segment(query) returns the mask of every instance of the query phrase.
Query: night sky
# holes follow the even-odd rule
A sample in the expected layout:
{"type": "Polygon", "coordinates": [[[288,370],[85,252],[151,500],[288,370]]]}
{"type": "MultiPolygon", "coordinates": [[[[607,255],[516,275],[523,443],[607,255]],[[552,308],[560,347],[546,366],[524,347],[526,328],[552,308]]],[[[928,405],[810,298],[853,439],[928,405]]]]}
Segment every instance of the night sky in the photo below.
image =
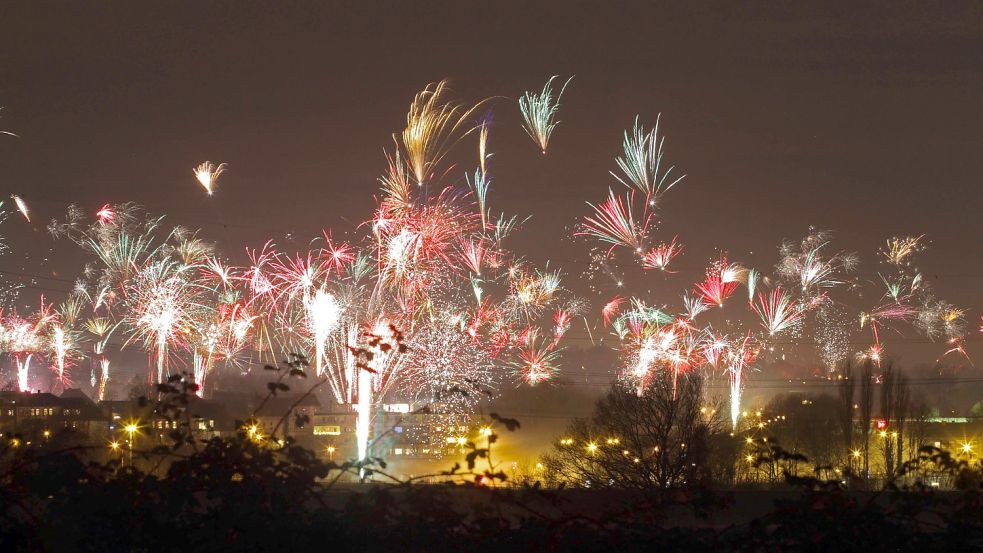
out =
{"type": "MultiPolygon", "coordinates": [[[[642,2],[346,2],[124,2],[6,2],[0,8],[0,128],[19,134],[19,138],[0,137],[0,179],[6,192],[22,194],[34,211],[33,235],[24,221],[14,217],[3,227],[14,252],[0,259],[0,269],[54,277],[36,286],[50,294],[67,286],[81,262],[72,244],[51,242],[43,227],[72,201],[93,212],[106,202],[134,201],[217,240],[231,257],[270,238],[302,247],[327,226],[340,233],[368,219],[393,132],[402,131],[410,98],[428,83],[450,77],[456,96],[471,101],[494,96],[492,205],[533,219],[523,230],[522,250],[535,260],[564,268],[574,289],[586,260],[586,246],[569,238],[572,226],[617,183],[610,175],[623,133],[637,114],[650,125],[660,112],[668,159],[688,178],[667,195],[662,210],[662,233],[678,234],[688,249],[665,288],[674,297],[698,278],[719,247],[734,257],[769,268],[783,239],[801,239],[810,225],[836,230],[836,248],[860,252],[863,278],[876,278],[875,250],[891,235],[927,233],[932,246],[918,261],[942,298],[969,309],[969,328],[976,329],[983,300],[983,219],[983,5],[946,2],[943,10],[928,6],[807,6],[759,8],[707,3],[701,8],[683,9],[642,2]],[[565,96],[549,154],[544,157],[520,128],[516,98],[525,90],[537,90],[550,75],[576,75],[565,96]],[[230,164],[214,198],[204,196],[191,169],[205,159],[230,164]]],[[[451,174],[457,182],[475,163],[469,138],[462,161],[451,174]]],[[[911,349],[912,360],[928,361],[940,352],[938,345],[911,349]]],[[[968,344],[973,359],[983,359],[977,332],[968,344]]],[[[33,303],[37,297],[25,292],[20,303],[33,303]]]]}

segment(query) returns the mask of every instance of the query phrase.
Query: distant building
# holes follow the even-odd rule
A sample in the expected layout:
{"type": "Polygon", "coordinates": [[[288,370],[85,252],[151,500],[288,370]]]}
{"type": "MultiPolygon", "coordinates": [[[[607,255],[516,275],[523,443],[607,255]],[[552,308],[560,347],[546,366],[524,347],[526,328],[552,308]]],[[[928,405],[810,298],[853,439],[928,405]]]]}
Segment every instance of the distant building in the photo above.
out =
{"type": "Polygon", "coordinates": [[[156,412],[154,404],[150,401],[141,406],[137,400],[111,401],[100,402],[111,420],[110,431],[114,437],[123,438],[126,425],[135,424],[142,438],[153,438],[160,443],[169,443],[169,431],[177,430],[183,422],[188,422],[193,433],[201,439],[232,436],[236,430],[235,420],[223,403],[212,400],[202,399],[191,396],[186,409],[186,417],[179,420],[172,420],[156,412]]]}
{"type": "Polygon", "coordinates": [[[7,391],[0,393],[0,430],[3,434],[17,433],[31,440],[68,430],[76,432],[88,441],[94,443],[106,440],[110,434],[110,417],[108,412],[96,404],[79,389],[68,389],[60,397],[50,393],[34,393],[7,391]]]}
{"type": "Polygon", "coordinates": [[[312,394],[306,395],[281,395],[267,398],[249,412],[243,414],[245,419],[251,417],[255,420],[260,432],[267,437],[275,433],[279,438],[291,437],[300,445],[311,447],[315,446],[314,433],[314,422],[316,414],[320,407],[320,401],[312,394]]]}
{"type": "MultiPolygon", "coordinates": [[[[432,460],[458,455],[464,442],[474,439],[474,423],[470,416],[457,413],[440,413],[439,409],[418,407],[408,403],[389,403],[375,406],[370,437],[370,455],[393,461],[404,459],[432,460]]],[[[337,460],[349,460],[357,457],[356,433],[357,406],[348,404],[329,404],[313,416],[313,436],[315,440],[315,449],[321,457],[337,460]]]]}

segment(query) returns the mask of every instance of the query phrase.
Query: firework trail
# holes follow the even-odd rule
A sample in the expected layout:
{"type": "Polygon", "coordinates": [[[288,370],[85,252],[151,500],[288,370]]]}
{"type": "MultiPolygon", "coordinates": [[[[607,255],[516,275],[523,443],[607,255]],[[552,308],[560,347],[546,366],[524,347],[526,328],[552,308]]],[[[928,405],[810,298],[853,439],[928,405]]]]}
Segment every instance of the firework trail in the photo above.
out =
{"type": "Polygon", "coordinates": [[[488,149],[488,145],[491,122],[491,114],[490,112],[479,122],[478,131],[478,145],[479,165],[480,173],[483,175],[487,173],[486,162],[492,156],[488,149]]]}
{"type": "Polygon", "coordinates": [[[26,203],[20,196],[14,194],[10,196],[14,203],[17,209],[29,224],[31,222],[28,207],[26,203]]]}
{"type": "Polygon", "coordinates": [[[523,128],[530,137],[540,148],[543,154],[546,154],[550,138],[555,128],[560,122],[554,119],[560,106],[559,102],[566,88],[573,76],[566,81],[554,99],[553,94],[552,83],[559,76],[552,76],[547,82],[540,93],[526,91],[519,100],[519,106],[524,122],[523,128]]]}
{"type": "Polygon", "coordinates": [[[737,423],[741,410],[741,395],[744,385],[745,374],[748,368],[755,360],[758,352],[752,347],[750,332],[737,346],[730,349],[727,356],[728,366],[728,373],[730,377],[730,411],[733,428],[737,429],[737,423]]]}

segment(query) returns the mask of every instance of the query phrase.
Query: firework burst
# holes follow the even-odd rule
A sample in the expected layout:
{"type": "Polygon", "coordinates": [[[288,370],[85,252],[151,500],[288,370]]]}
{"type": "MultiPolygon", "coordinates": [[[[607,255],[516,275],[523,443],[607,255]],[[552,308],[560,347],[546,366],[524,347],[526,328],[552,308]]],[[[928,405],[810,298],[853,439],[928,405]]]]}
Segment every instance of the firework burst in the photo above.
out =
{"type": "Polygon", "coordinates": [[[567,86],[573,78],[573,75],[566,81],[554,98],[552,85],[557,76],[552,76],[547,82],[540,93],[526,91],[519,100],[519,106],[524,122],[523,128],[533,141],[540,147],[541,151],[545,155],[553,132],[559,123],[555,118],[560,105],[560,100],[567,86]]]}
{"type": "Polygon", "coordinates": [[[193,172],[197,180],[209,196],[213,195],[215,185],[219,177],[224,173],[227,168],[227,164],[223,163],[216,165],[209,161],[205,161],[196,167],[193,172]]]}
{"type": "Polygon", "coordinates": [[[757,301],[752,307],[761,320],[762,326],[767,330],[769,335],[775,335],[797,327],[801,322],[804,314],[800,305],[796,303],[789,293],[780,288],[775,288],[768,294],[758,293],[757,301]]]}
{"type": "Polygon", "coordinates": [[[626,129],[624,135],[623,154],[615,160],[623,176],[611,173],[618,181],[644,194],[646,202],[650,207],[656,206],[659,197],[684,179],[686,175],[672,176],[673,167],[663,167],[663,148],[665,138],[658,136],[660,114],[653,129],[646,132],[636,116],[631,136],[626,129]]]}
{"type": "Polygon", "coordinates": [[[427,178],[433,174],[436,165],[443,159],[450,147],[475,128],[467,123],[483,102],[467,109],[461,104],[447,99],[449,92],[446,80],[438,83],[429,85],[414,98],[407,115],[407,124],[401,135],[403,146],[409,166],[418,184],[423,184],[427,178]]]}

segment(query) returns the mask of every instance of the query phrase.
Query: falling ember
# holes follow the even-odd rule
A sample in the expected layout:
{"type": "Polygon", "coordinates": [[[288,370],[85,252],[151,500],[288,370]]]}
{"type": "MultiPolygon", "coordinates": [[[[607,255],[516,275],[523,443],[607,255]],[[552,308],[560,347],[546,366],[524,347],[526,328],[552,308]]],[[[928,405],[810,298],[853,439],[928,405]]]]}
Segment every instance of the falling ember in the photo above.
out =
{"type": "Polygon", "coordinates": [[[216,165],[209,161],[205,161],[193,170],[194,175],[209,196],[213,194],[215,184],[220,176],[227,168],[227,164],[223,163],[216,165]]]}

